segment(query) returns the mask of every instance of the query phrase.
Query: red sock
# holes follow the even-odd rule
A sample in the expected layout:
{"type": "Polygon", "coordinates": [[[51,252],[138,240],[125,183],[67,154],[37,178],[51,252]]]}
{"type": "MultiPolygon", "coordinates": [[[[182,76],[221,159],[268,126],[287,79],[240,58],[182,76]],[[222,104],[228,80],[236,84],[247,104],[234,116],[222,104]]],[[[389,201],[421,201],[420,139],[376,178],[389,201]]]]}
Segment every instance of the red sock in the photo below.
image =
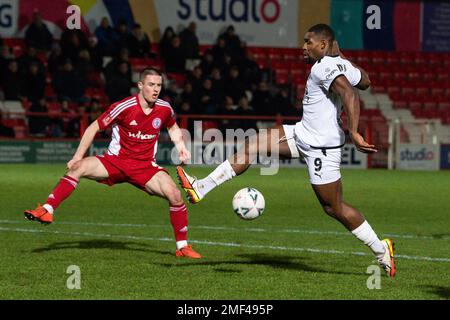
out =
{"type": "Polygon", "coordinates": [[[71,177],[66,175],[67,176],[62,177],[60,181],[53,190],[51,194],[49,196],[46,202],[46,204],[47,204],[53,207],[53,209],[56,209],[61,203],[63,201],[68,197],[70,196],[77,186],[78,182],[77,180],[71,177]]]}
{"type": "Polygon", "coordinates": [[[185,204],[180,204],[182,205],[176,205],[170,206],[170,220],[173,227],[174,232],[176,241],[186,241],[187,239],[188,220],[187,215],[187,210],[185,204]]]}

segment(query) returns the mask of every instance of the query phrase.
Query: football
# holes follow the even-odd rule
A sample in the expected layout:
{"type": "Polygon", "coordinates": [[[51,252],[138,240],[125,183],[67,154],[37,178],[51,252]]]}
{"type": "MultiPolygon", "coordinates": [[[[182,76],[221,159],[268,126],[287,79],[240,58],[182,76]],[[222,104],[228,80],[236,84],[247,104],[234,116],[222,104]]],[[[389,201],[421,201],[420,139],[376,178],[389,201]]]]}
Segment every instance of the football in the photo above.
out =
{"type": "Polygon", "coordinates": [[[265,200],[261,192],[251,187],[247,187],[240,190],[234,195],[232,202],[233,209],[237,216],[245,220],[251,220],[255,219],[260,216],[263,212],[265,208],[265,200]]]}

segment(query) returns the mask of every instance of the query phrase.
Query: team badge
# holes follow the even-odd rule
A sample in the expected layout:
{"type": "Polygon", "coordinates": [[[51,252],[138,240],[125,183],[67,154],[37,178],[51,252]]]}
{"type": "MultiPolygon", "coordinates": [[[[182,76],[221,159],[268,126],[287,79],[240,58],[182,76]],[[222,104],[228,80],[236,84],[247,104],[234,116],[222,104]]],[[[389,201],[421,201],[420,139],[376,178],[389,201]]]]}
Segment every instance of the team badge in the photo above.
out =
{"type": "Polygon", "coordinates": [[[162,121],[160,118],[155,118],[152,122],[152,124],[153,128],[157,129],[160,128],[162,121]]]}

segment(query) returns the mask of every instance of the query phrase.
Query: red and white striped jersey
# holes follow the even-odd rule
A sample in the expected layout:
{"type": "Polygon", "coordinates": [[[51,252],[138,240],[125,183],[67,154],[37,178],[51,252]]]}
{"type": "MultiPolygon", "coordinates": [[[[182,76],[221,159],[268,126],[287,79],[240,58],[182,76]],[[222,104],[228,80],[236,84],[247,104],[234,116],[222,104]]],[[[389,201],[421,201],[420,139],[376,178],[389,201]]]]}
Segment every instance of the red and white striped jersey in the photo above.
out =
{"type": "Polygon", "coordinates": [[[140,105],[137,94],[122,100],[111,105],[97,120],[99,126],[102,131],[112,125],[112,139],[108,148],[108,154],[138,160],[148,160],[153,161],[156,153],[158,138],[162,127],[172,127],[175,123],[175,115],[173,110],[168,102],[158,99],[155,103],[150,114],[146,115],[140,105]]]}

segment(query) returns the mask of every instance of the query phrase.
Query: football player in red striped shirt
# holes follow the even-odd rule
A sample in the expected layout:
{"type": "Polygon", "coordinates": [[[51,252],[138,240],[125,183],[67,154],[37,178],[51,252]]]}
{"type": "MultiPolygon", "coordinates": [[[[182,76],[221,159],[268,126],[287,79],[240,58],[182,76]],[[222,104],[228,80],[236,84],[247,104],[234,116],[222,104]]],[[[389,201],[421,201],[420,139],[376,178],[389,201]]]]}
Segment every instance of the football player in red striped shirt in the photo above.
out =
{"type": "Polygon", "coordinates": [[[190,158],[190,153],[186,148],[182,137],[182,133],[175,120],[175,114],[169,103],[158,99],[162,86],[162,74],[154,68],[146,68],[141,72],[138,84],[139,93],[115,103],[87,128],[73,157],[67,164],[68,170],[50,194],[44,205],[39,205],[35,210],[28,210],[24,212],[26,218],[46,224],[52,223],[54,211],[64,200],[70,196],[77,186],[81,178],[91,179],[111,186],[118,183],[127,182],[141,189],[147,193],[167,199],[170,209],[170,220],[173,227],[176,241],[176,257],[201,258],[201,255],[194,251],[187,241],[187,230],[188,226],[187,211],[180,192],[176,185],[166,170],[156,164],[155,159],[159,134],[162,128],[167,128],[171,139],[174,143],[179,153],[179,159],[183,162],[190,158]],[[98,132],[109,127],[112,127],[112,138],[106,153],[98,156],[84,157],[98,132]]]}

